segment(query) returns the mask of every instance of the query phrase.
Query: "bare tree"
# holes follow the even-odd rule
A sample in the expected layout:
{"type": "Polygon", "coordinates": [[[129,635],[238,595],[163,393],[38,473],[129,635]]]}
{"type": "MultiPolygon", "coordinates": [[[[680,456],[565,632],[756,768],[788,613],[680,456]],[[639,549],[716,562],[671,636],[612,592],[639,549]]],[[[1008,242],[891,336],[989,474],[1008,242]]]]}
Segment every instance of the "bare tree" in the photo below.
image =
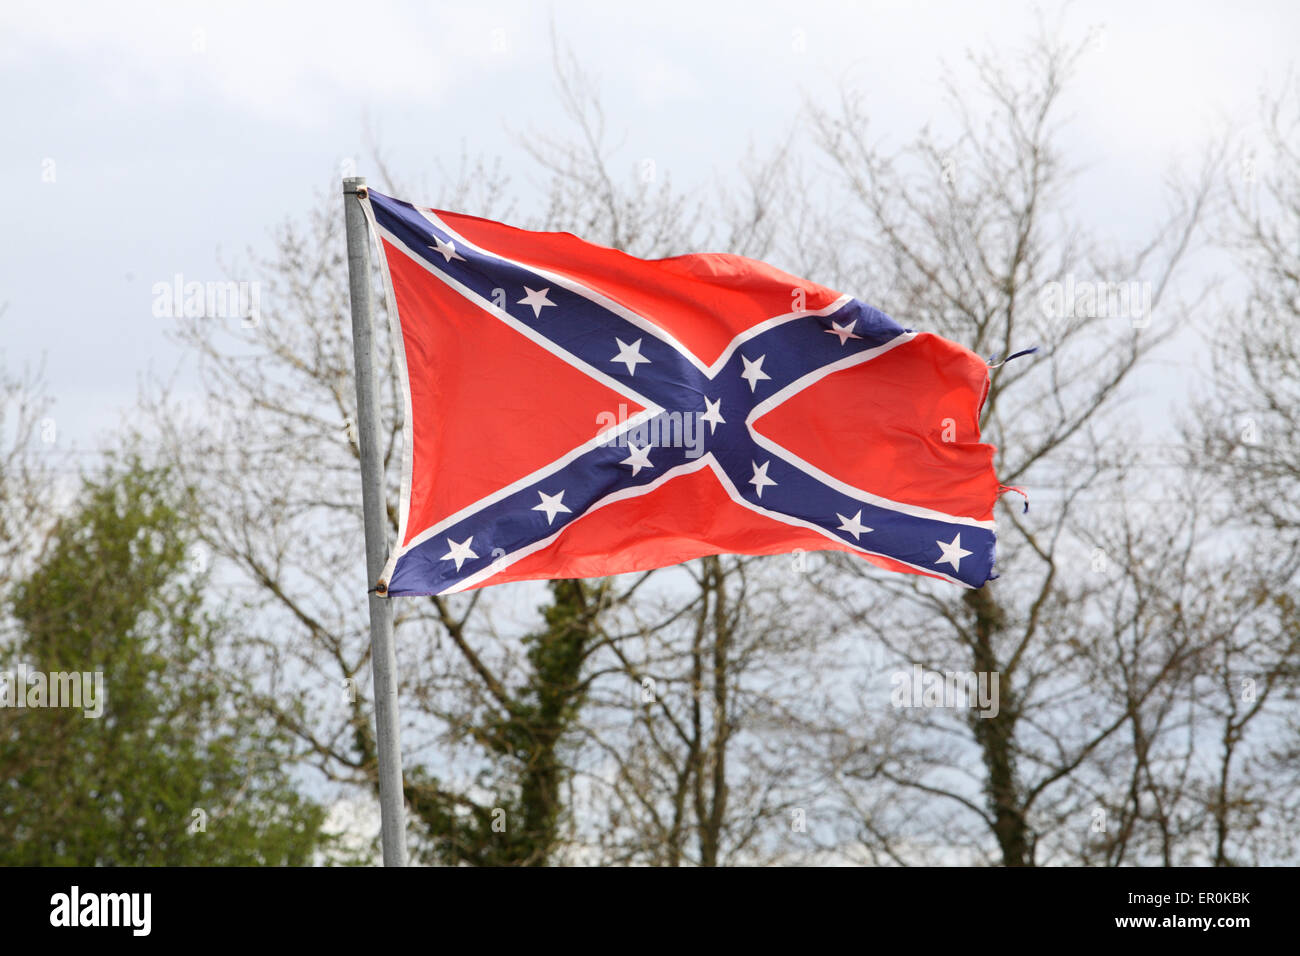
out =
{"type": "Polygon", "coordinates": [[[1294,832],[1297,724],[1294,705],[1300,661],[1300,620],[1295,601],[1300,534],[1300,236],[1295,220],[1300,207],[1300,86],[1291,77],[1279,94],[1262,96],[1259,122],[1240,131],[1226,180],[1226,198],[1214,232],[1245,282],[1240,304],[1232,303],[1208,332],[1215,388],[1196,404],[1194,419],[1186,426],[1189,467],[1199,467],[1232,497],[1232,506],[1224,509],[1223,524],[1232,531],[1215,557],[1223,599],[1204,615],[1220,636],[1217,657],[1205,677],[1216,693],[1212,706],[1219,775],[1204,791],[1203,814],[1213,829],[1212,858],[1217,865],[1294,857],[1294,845],[1276,834],[1294,832]]]}
{"type": "MultiPolygon", "coordinates": [[[[621,165],[593,79],[556,46],[560,101],[573,123],[573,139],[532,134],[520,140],[545,179],[545,203],[517,213],[496,165],[464,159],[439,202],[577,234],[644,257],[709,247],[761,257],[876,304],[907,324],[941,333],[992,359],[1037,344],[1038,358],[994,366],[980,423],[1002,480],[1036,489],[1033,513],[1000,504],[999,580],[976,592],[874,570],[844,557],[706,558],[672,570],[599,581],[516,584],[446,599],[399,601],[397,621],[408,797],[417,852],[433,861],[515,865],[591,861],[672,865],[847,858],[879,863],[955,862],[1224,863],[1258,860],[1296,810],[1285,786],[1299,761],[1278,730],[1294,718],[1295,610],[1269,573],[1294,567],[1293,550],[1219,533],[1224,507],[1196,454],[1161,485],[1127,419],[1154,352],[1174,336],[1175,278],[1210,203],[1216,156],[1193,182],[1170,179],[1168,216],[1144,243],[1124,254],[1071,216],[1065,128],[1057,121],[1064,89],[1089,42],[1065,43],[1044,29],[1020,60],[980,57],[948,80],[956,132],[923,131],[911,148],[890,154],[873,144],[862,102],[847,91],[836,108],[811,107],[812,157],[788,143],[711,190],[681,192],[654,162],[621,165]],[[890,690],[914,670],[997,677],[997,697],[990,708],[894,706],[890,690]],[[1052,299],[1066,284],[1091,288],[1090,302],[1052,299]],[[1226,548],[1242,558],[1227,572],[1217,557],[1226,548]]],[[[250,634],[241,649],[261,677],[260,705],[301,741],[300,758],[343,789],[374,788],[375,754],[368,716],[369,685],[345,277],[337,203],[325,199],[304,227],[285,227],[273,255],[251,266],[270,283],[266,321],[248,327],[187,319],[179,333],[206,369],[201,406],[187,419],[173,400],[156,408],[169,455],[207,495],[206,543],[247,612],[250,634]]],[[[1261,451],[1211,436],[1227,468],[1285,483],[1292,404],[1280,367],[1223,353],[1244,407],[1272,409],[1256,422],[1287,437],[1261,451]]],[[[384,351],[390,522],[396,530],[396,458],[401,414],[391,353],[384,351]]],[[[1265,312],[1287,240],[1261,219],[1266,283],[1256,308],[1265,312]]],[[[1196,314],[1199,291],[1176,311],[1196,314]]],[[[1255,510],[1285,524],[1288,512],[1255,510]]]]}
{"type": "Polygon", "coordinates": [[[1209,344],[1214,358],[1215,391],[1211,401],[1201,403],[1192,437],[1238,493],[1246,496],[1244,515],[1255,525],[1291,535],[1300,527],[1300,383],[1300,245],[1297,240],[1296,214],[1300,207],[1300,85],[1293,82],[1281,95],[1263,100],[1260,125],[1238,148],[1227,178],[1227,201],[1216,232],[1236,263],[1246,284],[1242,305],[1225,310],[1224,320],[1213,327],[1209,344]]]}
{"type": "MultiPolygon", "coordinates": [[[[338,204],[323,197],[304,225],[287,224],[278,234],[275,251],[242,267],[263,279],[268,308],[259,322],[182,318],[177,335],[199,362],[204,377],[197,401],[162,388],[148,403],[167,458],[202,492],[205,506],[204,542],[242,603],[250,632],[240,651],[262,677],[260,704],[301,741],[301,758],[345,790],[375,786],[376,754],[369,716],[369,682],[357,494],[357,459],[345,266],[338,204]]],[[[416,822],[416,851],[457,863],[540,864],[559,855],[565,814],[569,737],[587,692],[589,657],[601,634],[595,617],[626,598],[609,582],[512,586],[503,600],[470,596],[399,601],[396,616],[402,696],[405,702],[406,796],[416,822]],[[519,617],[510,600],[534,594],[539,612],[519,617]]],[[[652,176],[615,177],[609,170],[602,121],[578,72],[559,72],[563,103],[576,121],[580,139],[574,149],[530,139],[541,166],[552,174],[551,199],[535,225],[572,228],[642,254],[686,244],[676,220],[686,205],[665,182],[651,190],[652,176]]],[[[441,202],[493,216],[509,202],[495,164],[462,158],[457,179],[443,187],[441,202]]],[[[380,363],[386,374],[381,409],[391,531],[397,528],[397,477],[402,418],[393,354],[382,335],[380,363]]]]}
{"type": "MultiPolygon", "coordinates": [[[[1089,495],[1105,495],[1127,458],[1121,415],[1143,361],[1176,329],[1133,301],[1119,316],[1109,303],[1053,303],[1044,294],[1076,279],[1108,290],[1131,280],[1150,292],[1150,310],[1165,306],[1177,267],[1192,243],[1211,191],[1210,171],[1193,183],[1172,189],[1169,216],[1146,244],[1122,258],[1071,220],[1065,192],[1071,180],[1058,113],[1064,88],[1089,43],[1064,41],[1041,24],[1038,37],[1019,59],[990,55],[971,57],[971,80],[950,74],[947,88],[957,116],[957,132],[946,139],[926,129],[911,148],[889,156],[872,144],[861,103],[848,94],[836,110],[813,109],[817,139],[844,187],[824,234],[853,252],[832,258],[839,288],[881,273],[860,263],[889,264],[880,294],[861,293],[906,323],[935,330],[994,360],[1027,346],[1039,346],[1037,359],[994,368],[980,423],[985,439],[997,446],[996,467],[1002,482],[1049,486],[1057,492],[1027,515],[1000,503],[999,581],[958,595],[921,580],[879,579],[872,588],[852,587],[839,578],[822,583],[857,628],[885,646],[894,665],[999,676],[1000,701],[996,713],[981,718],[959,710],[892,714],[898,728],[884,747],[867,736],[857,749],[844,745],[838,759],[847,779],[896,788],[906,799],[947,803],[952,818],[936,810],[926,820],[943,820],[950,852],[1017,866],[1035,863],[1047,832],[1087,822],[1065,797],[1076,774],[1126,728],[1127,708],[1102,709],[1092,697],[1091,676],[1072,646],[1115,636],[1114,622],[1086,618],[1088,553],[1081,545],[1103,509],[1090,508],[1089,495]]],[[[849,581],[869,577],[857,562],[836,562],[849,581]]],[[[876,705],[889,694],[878,682],[863,699],[876,705]]],[[[876,852],[899,855],[896,841],[881,838],[876,852]]],[[[876,819],[867,830],[889,827],[876,819]]]]}

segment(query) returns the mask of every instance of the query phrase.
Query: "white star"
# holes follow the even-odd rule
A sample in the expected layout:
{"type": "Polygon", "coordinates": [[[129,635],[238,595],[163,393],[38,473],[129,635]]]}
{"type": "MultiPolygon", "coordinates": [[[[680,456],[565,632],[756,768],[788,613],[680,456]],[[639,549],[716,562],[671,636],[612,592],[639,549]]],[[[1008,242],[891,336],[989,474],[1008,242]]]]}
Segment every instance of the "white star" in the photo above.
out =
{"type": "Polygon", "coordinates": [[[541,501],[538,505],[533,506],[531,510],[542,511],[546,513],[549,526],[552,522],[556,514],[560,512],[571,513],[571,509],[562,503],[564,489],[552,496],[538,490],[541,501]]]}
{"type": "Polygon", "coordinates": [[[705,398],[707,411],[700,416],[700,420],[710,424],[711,429],[710,434],[715,433],[717,424],[725,424],[725,419],[723,419],[720,413],[720,399],[713,401],[705,398]]]}
{"type": "Polygon", "coordinates": [[[852,330],[856,323],[856,319],[852,319],[842,326],[832,320],[832,329],[823,330],[828,334],[838,335],[841,346],[845,345],[848,339],[861,339],[861,336],[853,333],[852,330]]]}
{"type": "Polygon", "coordinates": [[[752,462],[754,475],[748,482],[756,487],[757,496],[761,498],[763,488],[767,486],[774,486],[778,483],[767,476],[767,470],[770,465],[770,460],[760,467],[756,462],[752,462]]]}
{"type": "Polygon", "coordinates": [[[751,362],[750,360],[742,355],[742,360],[744,364],[744,370],[741,377],[749,382],[752,393],[756,388],[758,381],[770,379],[770,376],[762,371],[762,364],[766,355],[761,356],[756,360],[751,362]]]}
{"type": "Polygon", "coordinates": [[[959,571],[960,559],[973,553],[961,547],[959,532],[950,543],[936,541],[942,552],[942,557],[935,562],[936,564],[949,563],[955,571],[959,571]]]}
{"type": "Polygon", "coordinates": [[[443,255],[448,264],[452,259],[463,261],[467,261],[456,251],[454,241],[444,242],[435,235],[434,240],[435,245],[428,247],[435,250],[436,253],[443,255]]]}
{"type": "Polygon", "coordinates": [[[648,444],[642,448],[637,448],[636,444],[629,443],[627,447],[630,449],[630,456],[619,464],[630,465],[633,469],[633,476],[637,475],[642,468],[654,468],[649,459],[649,451],[652,446],[648,444]]]}
{"type": "Polygon", "coordinates": [[[455,560],[456,570],[459,571],[466,559],[475,559],[479,556],[469,548],[473,539],[471,535],[463,543],[456,543],[451,538],[447,538],[450,551],[441,560],[455,560]]]}
{"type": "Polygon", "coordinates": [[[840,519],[841,524],[838,530],[853,534],[855,540],[859,539],[861,533],[871,532],[873,529],[862,524],[860,520],[862,512],[860,509],[853,518],[849,518],[837,513],[836,517],[840,519]]]}
{"type": "Polygon", "coordinates": [[[619,347],[619,353],[609,361],[614,362],[621,362],[627,365],[628,375],[635,375],[635,367],[639,364],[649,364],[650,360],[640,355],[640,346],[643,339],[638,339],[630,345],[616,337],[616,341],[619,347]]]}
{"type": "Polygon", "coordinates": [[[536,318],[540,316],[541,309],[548,306],[553,307],[557,304],[550,301],[546,294],[549,292],[549,287],[536,291],[524,285],[527,294],[523,299],[518,300],[517,304],[524,304],[532,307],[536,318]]]}

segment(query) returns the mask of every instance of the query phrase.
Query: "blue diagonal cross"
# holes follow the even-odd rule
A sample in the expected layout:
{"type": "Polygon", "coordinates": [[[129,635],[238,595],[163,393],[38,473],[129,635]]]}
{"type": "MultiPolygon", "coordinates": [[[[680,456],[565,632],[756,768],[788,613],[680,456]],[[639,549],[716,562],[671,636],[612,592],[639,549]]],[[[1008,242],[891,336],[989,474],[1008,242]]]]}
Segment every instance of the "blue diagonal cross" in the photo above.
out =
{"type": "Polygon", "coordinates": [[[703,459],[684,441],[637,448],[631,433],[598,445],[547,471],[544,477],[443,524],[399,557],[387,590],[390,595],[443,593],[500,570],[611,495],[640,489],[679,469],[715,462],[721,479],[746,506],[787,522],[810,527],[844,544],[977,586],[990,577],[994,539],[992,528],[878,500],[812,473],[770,442],[762,446],[747,421],[756,407],[804,377],[909,335],[892,318],[856,300],[846,298],[831,311],[803,314],[766,324],[738,342],[718,367],[704,368],[657,328],[566,286],[567,282],[481,250],[436,224],[409,204],[369,192],[376,224],[484,310],[508,316],[578,362],[612,378],[651,411],[644,434],[663,436],[689,416],[703,438],[703,459]],[[627,462],[634,450],[648,457],[649,467],[627,462]],[[937,563],[960,548],[958,567],[937,563]],[[705,423],[710,408],[722,422],[705,423]],[[546,508],[547,497],[565,508],[546,508]]]}

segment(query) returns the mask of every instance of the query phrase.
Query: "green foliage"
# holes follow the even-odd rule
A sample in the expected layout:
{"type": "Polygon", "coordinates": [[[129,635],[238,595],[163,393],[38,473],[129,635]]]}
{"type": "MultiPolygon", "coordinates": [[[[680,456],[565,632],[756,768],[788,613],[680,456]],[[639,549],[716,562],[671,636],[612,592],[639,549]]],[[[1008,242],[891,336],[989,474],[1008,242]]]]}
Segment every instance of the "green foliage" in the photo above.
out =
{"type": "Polygon", "coordinates": [[[496,806],[486,806],[445,790],[418,770],[407,773],[407,799],[433,844],[435,857],[442,862],[486,866],[533,866],[549,864],[558,842],[566,771],[560,748],[564,737],[577,722],[587,689],[581,671],[599,632],[596,621],[606,583],[558,579],[551,582],[552,601],[542,609],[545,627],[524,638],[529,666],[526,680],[469,732],[487,752],[502,779],[489,788],[503,795],[496,806]]]}
{"type": "Polygon", "coordinates": [[[222,658],[223,622],[206,610],[203,576],[192,567],[194,535],[188,496],[167,474],[132,460],[83,485],[77,510],[60,520],[32,572],[9,596],[14,632],[1,646],[0,670],[15,672],[21,663],[38,672],[102,672],[102,716],[86,716],[86,708],[0,709],[0,865],[288,865],[308,863],[320,843],[323,809],[299,796],[284,772],[287,741],[239,706],[240,669],[222,658]]]}

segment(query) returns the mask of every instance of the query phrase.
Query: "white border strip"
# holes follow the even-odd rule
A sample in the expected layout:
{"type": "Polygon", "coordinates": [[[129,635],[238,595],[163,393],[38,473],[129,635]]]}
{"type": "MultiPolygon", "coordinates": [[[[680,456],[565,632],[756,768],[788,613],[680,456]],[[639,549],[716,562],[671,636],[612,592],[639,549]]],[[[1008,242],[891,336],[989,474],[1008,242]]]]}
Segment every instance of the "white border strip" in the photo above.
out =
{"type": "Polygon", "coordinates": [[[413,414],[409,375],[400,320],[385,251],[378,238],[379,232],[367,186],[364,195],[358,197],[371,229],[367,242],[373,237],[382,278],[391,339],[401,384],[404,406],[402,430],[401,472],[399,511],[399,526],[397,540],[379,580],[386,585],[391,579],[408,527],[413,468],[413,414]]]}

